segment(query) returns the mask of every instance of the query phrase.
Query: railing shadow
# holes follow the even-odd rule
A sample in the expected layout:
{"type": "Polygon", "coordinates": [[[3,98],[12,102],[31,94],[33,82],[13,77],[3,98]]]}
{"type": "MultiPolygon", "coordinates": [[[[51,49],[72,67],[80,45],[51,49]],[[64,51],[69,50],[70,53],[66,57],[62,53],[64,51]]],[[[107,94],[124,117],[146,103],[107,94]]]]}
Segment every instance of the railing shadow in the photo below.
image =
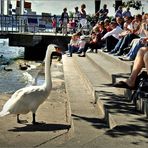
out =
{"type": "Polygon", "coordinates": [[[91,125],[97,129],[107,128],[107,126],[104,120],[103,119],[88,117],[82,116],[74,114],[72,114],[73,119],[76,120],[83,120],[87,122],[91,123],[91,125]]]}

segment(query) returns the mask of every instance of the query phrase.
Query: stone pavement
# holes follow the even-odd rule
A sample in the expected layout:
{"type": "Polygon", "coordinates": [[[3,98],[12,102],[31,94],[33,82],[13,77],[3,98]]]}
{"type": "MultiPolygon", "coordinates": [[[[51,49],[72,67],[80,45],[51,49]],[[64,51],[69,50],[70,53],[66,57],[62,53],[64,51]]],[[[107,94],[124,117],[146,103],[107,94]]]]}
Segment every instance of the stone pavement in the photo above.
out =
{"type": "MultiPolygon", "coordinates": [[[[48,147],[53,148],[57,147],[66,148],[109,148],[107,147],[114,148],[147,148],[148,145],[147,134],[137,133],[134,128],[130,127],[127,125],[118,126],[110,130],[102,118],[102,115],[98,111],[93,101],[93,94],[89,90],[81,76],[74,59],[63,55],[63,64],[56,62],[53,63],[52,68],[53,88],[51,93],[49,97],[39,108],[37,112],[37,121],[41,124],[37,125],[31,125],[31,114],[23,115],[22,114],[21,119],[29,121],[27,122],[29,123],[19,124],[16,123],[16,116],[12,115],[0,118],[0,147],[17,147],[21,148],[28,147],[48,147]]],[[[1,94],[0,105],[1,110],[2,106],[10,96],[12,94],[1,94]]],[[[145,128],[141,129],[137,126],[137,130],[145,132],[145,128]]],[[[42,77],[42,72],[38,75],[42,77]]],[[[146,122],[143,118],[144,124],[146,122]]],[[[134,125],[136,126],[136,123],[131,124],[134,125]]]]}
{"type": "MultiPolygon", "coordinates": [[[[81,58],[76,55],[75,54],[72,58],[65,56],[64,54],[63,59],[63,63],[66,89],[68,93],[70,99],[70,103],[74,128],[74,137],[66,143],[61,146],[64,147],[73,147],[96,148],[109,148],[107,147],[114,148],[141,148],[141,147],[145,148],[148,146],[147,119],[140,114],[136,116],[137,120],[130,119],[131,117],[130,115],[127,124],[117,125],[114,129],[109,129],[107,123],[102,119],[102,115],[97,109],[98,104],[94,104],[94,95],[90,88],[87,85],[87,81],[84,77],[86,73],[88,76],[88,81],[96,82],[98,82],[102,89],[103,85],[99,82],[103,82],[104,77],[100,74],[99,70],[93,69],[94,62],[86,62],[87,58],[81,58]],[[81,74],[80,69],[85,69],[85,74],[81,74]],[[79,59],[79,62],[75,61],[79,59]],[[78,58],[74,57],[76,56],[79,58],[78,58]]],[[[108,87],[106,85],[106,91],[108,91],[108,87]]],[[[119,121],[121,117],[119,115],[118,119],[119,121]]],[[[120,102],[119,100],[119,104],[117,103],[119,106],[120,102]]],[[[128,118],[128,114],[127,116],[126,118],[128,118]]],[[[100,63],[101,65],[101,60],[100,63]]],[[[115,96],[118,97],[120,96],[115,96]]]]}

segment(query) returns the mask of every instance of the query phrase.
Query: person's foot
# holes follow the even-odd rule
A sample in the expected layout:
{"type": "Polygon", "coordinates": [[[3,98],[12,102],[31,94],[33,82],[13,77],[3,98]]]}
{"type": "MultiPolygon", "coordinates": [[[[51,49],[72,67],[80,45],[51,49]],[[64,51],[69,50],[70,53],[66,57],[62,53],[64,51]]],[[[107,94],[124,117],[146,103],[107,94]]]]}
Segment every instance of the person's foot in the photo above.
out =
{"type": "Polygon", "coordinates": [[[80,57],[85,57],[84,53],[83,55],[77,55],[80,57]]]}
{"type": "Polygon", "coordinates": [[[123,54],[119,52],[118,52],[113,55],[115,56],[121,56],[123,54]]]}
{"type": "Polygon", "coordinates": [[[72,57],[72,55],[67,55],[67,57],[72,57]]]}
{"type": "Polygon", "coordinates": [[[118,82],[113,84],[114,87],[122,88],[131,89],[129,90],[134,90],[135,88],[135,86],[130,85],[128,81],[120,81],[118,82]]]}
{"type": "Polygon", "coordinates": [[[105,52],[110,52],[107,48],[101,51],[105,52]]]}
{"type": "Polygon", "coordinates": [[[93,51],[94,50],[90,49],[86,52],[88,53],[92,53],[93,51]]]}
{"type": "Polygon", "coordinates": [[[83,52],[79,51],[78,50],[77,54],[81,54],[83,52]]]}
{"type": "Polygon", "coordinates": [[[132,61],[132,59],[128,57],[119,57],[120,60],[127,61],[132,61]]]}
{"type": "Polygon", "coordinates": [[[107,52],[110,54],[115,54],[116,52],[112,50],[113,51],[107,52]]]}

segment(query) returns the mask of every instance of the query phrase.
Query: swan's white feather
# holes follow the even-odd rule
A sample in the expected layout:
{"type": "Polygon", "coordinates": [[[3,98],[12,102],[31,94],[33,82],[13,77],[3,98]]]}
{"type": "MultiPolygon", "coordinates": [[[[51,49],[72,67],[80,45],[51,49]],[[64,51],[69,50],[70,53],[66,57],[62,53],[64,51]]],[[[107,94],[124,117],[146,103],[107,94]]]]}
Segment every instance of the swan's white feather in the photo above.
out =
{"type": "Polygon", "coordinates": [[[0,113],[0,116],[8,115],[9,114],[25,114],[31,111],[35,113],[40,104],[42,104],[48,96],[49,94],[44,87],[40,86],[31,86],[29,87],[23,88],[15,92],[12,96],[5,104],[3,107],[3,109],[0,113]]]}

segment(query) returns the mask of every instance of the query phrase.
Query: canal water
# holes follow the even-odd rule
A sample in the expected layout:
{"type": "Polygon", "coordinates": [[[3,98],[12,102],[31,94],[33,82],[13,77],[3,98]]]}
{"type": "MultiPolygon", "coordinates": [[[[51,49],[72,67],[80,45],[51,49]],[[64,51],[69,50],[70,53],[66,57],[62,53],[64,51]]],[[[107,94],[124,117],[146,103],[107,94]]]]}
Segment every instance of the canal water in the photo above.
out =
{"type": "Polygon", "coordinates": [[[40,84],[43,82],[43,78],[38,79],[37,84],[35,78],[40,70],[41,70],[41,66],[42,64],[41,62],[31,61],[27,61],[23,59],[24,57],[24,48],[22,47],[10,47],[9,44],[9,40],[7,39],[0,39],[0,93],[12,93],[16,91],[18,89],[29,85],[40,84]],[[24,65],[25,64],[29,65],[27,69],[28,70],[22,70],[20,69],[20,65],[24,65]]]}

